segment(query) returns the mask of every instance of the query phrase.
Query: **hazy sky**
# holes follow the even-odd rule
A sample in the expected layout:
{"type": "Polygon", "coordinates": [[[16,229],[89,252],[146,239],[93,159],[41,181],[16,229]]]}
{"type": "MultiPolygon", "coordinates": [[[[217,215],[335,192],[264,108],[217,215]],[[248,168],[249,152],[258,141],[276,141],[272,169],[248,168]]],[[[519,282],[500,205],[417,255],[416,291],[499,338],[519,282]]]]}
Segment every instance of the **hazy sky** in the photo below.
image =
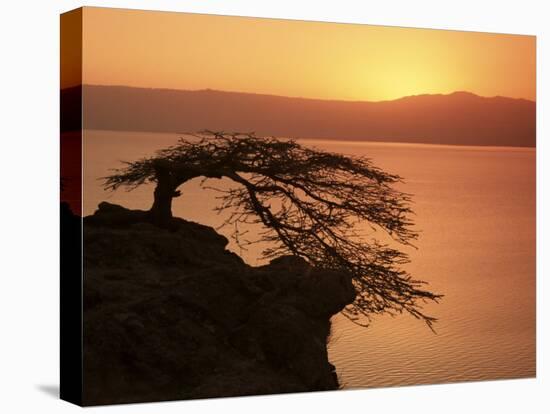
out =
{"type": "Polygon", "coordinates": [[[459,90],[467,90],[483,96],[499,95],[535,99],[535,37],[494,34],[293,21],[112,9],[84,8],[83,81],[89,84],[123,85],[183,89],[212,89],[331,99],[382,100],[423,93],[448,93],[459,90]]]}

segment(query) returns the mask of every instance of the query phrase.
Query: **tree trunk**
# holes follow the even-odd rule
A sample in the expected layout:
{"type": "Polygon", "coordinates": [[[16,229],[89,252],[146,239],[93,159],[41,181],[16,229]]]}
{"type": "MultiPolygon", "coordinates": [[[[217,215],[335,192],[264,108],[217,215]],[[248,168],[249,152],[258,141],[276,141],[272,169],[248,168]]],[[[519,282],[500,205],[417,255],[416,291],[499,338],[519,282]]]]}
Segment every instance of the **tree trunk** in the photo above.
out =
{"type": "Polygon", "coordinates": [[[154,201],[149,213],[150,218],[153,223],[158,225],[162,227],[167,227],[170,223],[172,218],[172,214],[171,209],[174,190],[162,185],[162,183],[157,183],[154,193],[154,201]]]}
{"type": "Polygon", "coordinates": [[[149,213],[150,221],[161,227],[169,227],[172,220],[172,213],[171,209],[172,205],[172,199],[180,195],[180,192],[175,189],[181,184],[176,182],[169,169],[158,166],[156,169],[156,178],[157,184],[154,193],[154,201],[149,213]]]}

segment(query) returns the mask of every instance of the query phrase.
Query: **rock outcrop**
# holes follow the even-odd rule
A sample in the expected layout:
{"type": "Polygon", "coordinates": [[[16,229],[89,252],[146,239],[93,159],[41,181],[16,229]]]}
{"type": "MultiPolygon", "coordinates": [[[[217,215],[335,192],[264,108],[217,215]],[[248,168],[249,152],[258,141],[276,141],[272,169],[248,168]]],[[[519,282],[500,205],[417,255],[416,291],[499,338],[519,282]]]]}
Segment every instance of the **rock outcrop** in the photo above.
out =
{"type": "Polygon", "coordinates": [[[354,300],[355,292],[348,276],[314,268],[298,257],[281,257],[262,267],[249,267],[237,255],[226,250],[227,239],[206,226],[174,218],[171,229],[162,229],[148,223],[145,212],[130,210],[103,202],[95,214],[84,219],[84,403],[88,405],[163,400],[234,396],[338,389],[338,382],[334,366],[328,361],[326,344],[330,331],[330,317],[354,300]]]}

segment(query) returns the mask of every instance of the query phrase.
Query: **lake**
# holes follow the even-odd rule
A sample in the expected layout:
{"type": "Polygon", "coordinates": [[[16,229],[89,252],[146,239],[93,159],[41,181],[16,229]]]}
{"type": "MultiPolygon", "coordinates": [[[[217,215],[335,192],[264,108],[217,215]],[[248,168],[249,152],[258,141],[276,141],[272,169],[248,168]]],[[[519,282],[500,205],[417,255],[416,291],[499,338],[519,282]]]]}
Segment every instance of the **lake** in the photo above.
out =
{"type": "MultiPolygon", "coordinates": [[[[406,180],[399,188],[414,195],[415,226],[421,233],[415,249],[405,248],[412,261],[405,267],[415,278],[429,282],[429,289],[445,295],[441,303],[426,305],[427,313],[439,318],[433,333],[421,322],[408,315],[376,318],[368,328],[357,326],[339,314],[333,318],[333,330],[329,343],[329,355],[344,388],[373,387],[494,379],[533,377],[536,371],[535,320],[535,205],[535,148],[442,146],[438,145],[352,142],[321,140],[300,140],[302,144],[344,154],[365,155],[385,171],[401,175],[406,180]]],[[[99,178],[108,174],[124,160],[131,161],[177,142],[177,134],[99,131],[88,130],[84,132],[84,184],[83,207],[85,215],[92,214],[100,201],[107,201],[131,208],[148,209],[152,202],[152,186],[144,186],[131,192],[122,190],[112,193],[103,191],[99,178]]],[[[201,189],[198,179],[182,186],[183,196],[174,200],[173,214],[214,227],[222,225],[224,218],[211,210],[216,204],[216,191],[201,189]]],[[[237,252],[251,265],[261,264],[260,245],[243,252],[230,242],[229,248],[237,252]]],[[[226,180],[213,180],[212,185],[227,186],[226,180]]],[[[220,229],[220,233],[229,235],[229,229],[220,229]]]]}

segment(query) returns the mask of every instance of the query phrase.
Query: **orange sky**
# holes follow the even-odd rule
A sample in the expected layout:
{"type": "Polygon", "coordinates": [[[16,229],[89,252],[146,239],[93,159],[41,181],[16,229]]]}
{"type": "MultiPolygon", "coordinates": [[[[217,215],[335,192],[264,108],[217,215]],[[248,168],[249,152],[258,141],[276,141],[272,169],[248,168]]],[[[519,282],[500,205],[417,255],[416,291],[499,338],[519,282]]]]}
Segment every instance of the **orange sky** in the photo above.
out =
{"type": "Polygon", "coordinates": [[[535,36],[524,36],[341,24],[231,17],[191,14],[95,8],[84,8],[83,81],[89,84],[107,84],[184,89],[212,89],[331,99],[382,100],[423,93],[448,93],[459,90],[467,90],[483,96],[499,95],[535,99],[535,36]]]}

